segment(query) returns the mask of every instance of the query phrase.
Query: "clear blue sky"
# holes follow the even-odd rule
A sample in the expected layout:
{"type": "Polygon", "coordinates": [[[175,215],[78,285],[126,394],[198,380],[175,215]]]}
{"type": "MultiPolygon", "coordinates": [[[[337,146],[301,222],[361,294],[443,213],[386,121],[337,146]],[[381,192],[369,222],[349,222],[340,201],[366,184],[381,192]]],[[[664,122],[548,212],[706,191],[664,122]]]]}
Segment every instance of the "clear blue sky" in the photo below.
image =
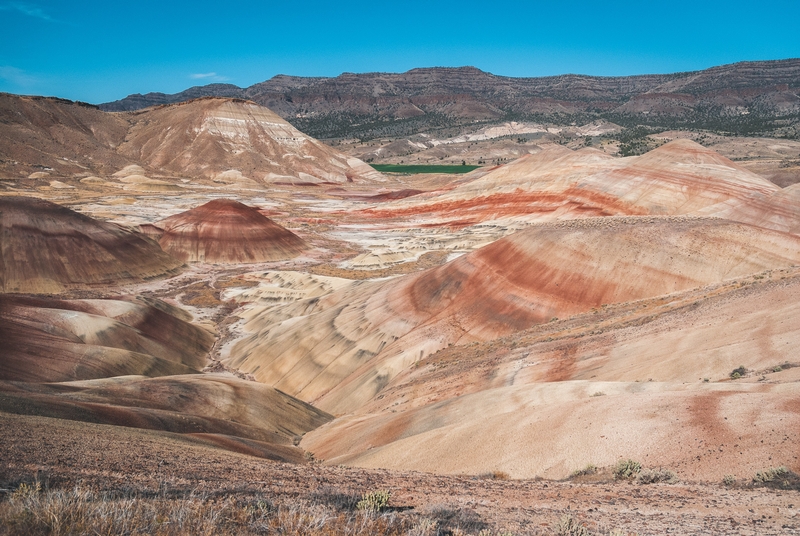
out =
{"type": "Polygon", "coordinates": [[[569,73],[617,75],[687,71],[738,61],[800,57],[800,0],[747,2],[731,1],[585,1],[555,2],[497,0],[484,2],[419,0],[329,1],[160,1],[142,0],[134,2],[0,0],[0,91],[55,96],[98,103],[151,91],[173,92],[212,82],[227,82],[244,87],[279,74],[334,76],[344,72],[401,72],[415,67],[472,65],[495,74],[510,76],[538,76],[569,73]]]}

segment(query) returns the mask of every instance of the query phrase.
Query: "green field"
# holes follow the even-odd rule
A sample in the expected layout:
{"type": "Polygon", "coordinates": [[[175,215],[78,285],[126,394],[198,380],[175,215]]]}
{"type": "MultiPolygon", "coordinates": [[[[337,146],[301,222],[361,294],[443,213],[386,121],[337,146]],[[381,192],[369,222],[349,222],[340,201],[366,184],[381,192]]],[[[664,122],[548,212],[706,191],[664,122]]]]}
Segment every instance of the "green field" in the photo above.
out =
{"type": "Polygon", "coordinates": [[[469,172],[480,167],[475,165],[407,165],[385,164],[370,164],[374,169],[380,172],[389,173],[416,174],[429,173],[461,174],[469,172]]]}

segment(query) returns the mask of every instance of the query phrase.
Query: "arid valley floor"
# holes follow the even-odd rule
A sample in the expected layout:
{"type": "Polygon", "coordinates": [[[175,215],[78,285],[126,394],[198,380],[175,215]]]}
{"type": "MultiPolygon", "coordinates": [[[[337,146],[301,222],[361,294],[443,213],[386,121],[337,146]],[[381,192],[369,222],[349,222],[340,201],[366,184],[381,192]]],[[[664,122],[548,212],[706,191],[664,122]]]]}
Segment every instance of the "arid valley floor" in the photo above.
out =
{"type": "Polygon", "coordinates": [[[417,137],[322,142],[303,134],[265,106],[237,98],[209,97],[120,113],[82,103],[0,94],[0,534],[56,523],[84,502],[135,501],[163,511],[139,532],[349,534],[800,534],[800,140],[675,128],[645,135],[639,151],[628,157],[611,135],[621,128],[607,121],[552,129],[508,123],[424,144],[417,137]],[[481,166],[467,173],[380,173],[365,163],[461,163],[481,166]],[[388,491],[389,504],[375,512],[357,506],[364,494],[388,491]],[[620,462],[641,465],[623,475],[620,462]]]}

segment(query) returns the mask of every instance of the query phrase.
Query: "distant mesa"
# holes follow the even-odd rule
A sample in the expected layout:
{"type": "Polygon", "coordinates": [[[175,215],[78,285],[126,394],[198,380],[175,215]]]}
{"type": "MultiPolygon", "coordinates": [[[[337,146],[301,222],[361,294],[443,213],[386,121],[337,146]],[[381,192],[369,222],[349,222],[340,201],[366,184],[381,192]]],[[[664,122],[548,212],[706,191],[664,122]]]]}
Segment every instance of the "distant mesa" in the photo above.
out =
{"type": "Polygon", "coordinates": [[[218,84],[194,87],[177,94],[147,93],[100,105],[102,109],[111,111],[134,110],[153,105],[185,101],[205,95],[247,98],[271,109],[309,134],[322,138],[370,138],[426,132],[472,125],[475,120],[494,125],[507,121],[508,116],[537,116],[547,123],[563,124],[575,113],[593,121],[611,117],[669,128],[690,123],[697,128],[743,133],[749,132],[757,116],[759,127],[772,135],[780,133],[787,120],[796,121],[800,106],[797,89],[800,78],[800,58],[775,61],[744,62],[684,73],[614,77],[600,77],[570,74],[535,78],[516,78],[493,75],[471,67],[413,69],[404,73],[345,73],[334,78],[311,78],[280,75],[247,88],[218,84]],[[411,122],[395,120],[413,118],[411,122]]]}
{"type": "Polygon", "coordinates": [[[237,344],[231,352],[231,366],[254,374],[257,379],[333,413],[351,412],[380,392],[395,375],[419,360],[449,345],[492,340],[551,320],[581,313],[606,304],[627,302],[686,290],[769,269],[786,267],[800,262],[800,237],[720,219],[683,217],[638,217],[634,218],[590,218],[540,225],[521,231],[436,268],[386,281],[369,282],[344,288],[314,301],[288,305],[275,316],[291,320],[274,322],[255,319],[249,324],[252,334],[237,344]]]}
{"type": "Polygon", "coordinates": [[[135,283],[176,274],[183,263],[164,252],[156,243],[144,236],[111,223],[103,222],[48,201],[27,197],[0,197],[0,242],[2,249],[0,260],[0,288],[3,292],[52,293],[74,288],[135,283]]]}
{"type": "Polygon", "coordinates": [[[174,215],[144,229],[147,234],[158,235],[157,239],[162,248],[173,256],[185,262],[248,263],[283,260],[295,257],[308,248],[304,240],[260,213],[258,209],[230,199],[217,199],[185,212],[174,215]]]}

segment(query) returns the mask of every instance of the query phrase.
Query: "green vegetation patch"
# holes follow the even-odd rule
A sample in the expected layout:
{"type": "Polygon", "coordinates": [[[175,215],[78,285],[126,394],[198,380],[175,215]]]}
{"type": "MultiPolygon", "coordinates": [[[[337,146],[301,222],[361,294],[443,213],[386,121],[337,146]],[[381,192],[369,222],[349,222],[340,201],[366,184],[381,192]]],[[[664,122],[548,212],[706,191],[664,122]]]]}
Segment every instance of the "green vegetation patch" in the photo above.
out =
{"type": "Polygon", "coordinates": [[[467,173],[482,166],[472,165],[409,165],[387,164],[371,164],[374,169],[380,172],[387,173],[417,174],[430,173],[460,174],[467,173]]]}

